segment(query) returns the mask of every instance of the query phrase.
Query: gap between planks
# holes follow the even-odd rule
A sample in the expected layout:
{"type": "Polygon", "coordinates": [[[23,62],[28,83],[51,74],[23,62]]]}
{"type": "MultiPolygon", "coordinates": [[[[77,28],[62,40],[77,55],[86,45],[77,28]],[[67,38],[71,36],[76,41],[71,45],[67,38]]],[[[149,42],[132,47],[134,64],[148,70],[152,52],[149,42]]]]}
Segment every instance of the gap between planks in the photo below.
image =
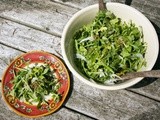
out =
{"type": "MultiPolygon", "coordinates": [[[[57,37],[61,37],[61,34],[60,33],[52,32],[46,30],[36,26],[23,22],[9,17],[0,15],[0,18],[4,19],[17,23],[21,25],[26,26],[33,29],[43,32],[47,34],[53,35],[57,37]]],[[[125,90],[133,93],[136,94],[140,95],[149,99],[153,100],[157,102],[160,102],[160,100],[156,99],[157,98],[152,98],[149,96],[130,90],[126,89],[125,90]]],[[[9,47],[22,52],[26,53],[26,51],[21,50],[14,47],[8,45],[0,42],[0,44],[4,45],[5,46],[9,47]]],[[[62,56],[59,52],[58,54],[61,56],[62,56]]]]}
{"type": "MultiPolygon", "coordinates": [[[[22,25],[24,26],[28,26],[27,27],[35,29],[46,33],[52,35],[56,36],[55,33],[50,32],[35,26],[28,24],[27,23],[15,20],[12,18],[7,17],[3,16],[0,16],[0,18],[8,20],[22,25]]],[[[141,95],[142,96],[148,98],[157,102],[160,102],[160,100],[159,100],[155,98],[153,98],[149,96],[136,92],[132,90],[124,89],[127,91],[131,92],[135,94],[141,95]]],[[[10,46],[4,43],[0,42],[0,44],[4,45],[5,46],[9,47],[16,50],[26,53],[26,51],[24,51],[15,47],[10,46]]],[[[56,52],[57,53],[62,57],[62,55],[60,53],[56,52]]],[[[61,35],[59,35],[56,37],[61,37],[61,35]]]]}
{"type": "MultiPolygon", "coordinates": [[[[6,16],[0,15],[0,18],[3,19],[16,23],[17,23],[24,26],[37,30],[45,33],[50,35],[54,35],[53,36],[61,38],[61,34],[60,33],[52,32],[46,30],[41,28],[34,25],[33,25],[20,21],[6,16]]],[[[1,42],[0,43],[1,44],[11,48],[15,49],[22,52],[27,52],[20,49],[10,46],[1,42]]],[[[56,50],[55,51],[62,59],[62,55],[56,50]]]]}
{"type": "MultiPolygon", "coordinates": [[[[123,89],[129,92],[131,92],[135,94],[138,94],[139,95],[147,98],[157,102],[160,102],[160,100],[155,98],[153,98],[149,96],[142,94],[139,93],[135,91],[127,89],[123,89]]],[[[26,53],[26,51],[21,50],[14,47],[8,45],[0,42],[0,44],[11,48],[21,52],[26,53]]],[[[96,100],[92,99],[93,101],[98,102],[96,100]]],[[[80,94],[77,90],[76,92],[80,94]]],[[[1,85],[0,83],[0,87],[1,89],[1,85]]],[[[1,83],[1,78],[0,81],[1,83]]],[[[85,97],[86,97],[86,96],[85,95],[85,97]]],[[[111,107],[111,106],[110,105],[110,107],[111,107]]],[[[121,110],[121,112],[122,112],[122,111],[121,110]]],[[[83,113],[82,112],[82,114],[83,114],[83,113]]]]}
{"type": "Polygon", "coordinates": [[[83,8],[76,6],[75,6],[71,4],[66,4],[66,3],[55,0],[49,0],[52,2],[56,3],[67,6],[67,7],[71,7],[77,9],[77,10],[81,10],[83,8]]]}
{"type": "Polygon", "coordinates": [[[17,23],[21,25],[28,26],[26,27],[32,28],[39,31],[52,35],[56,36],[57,37],[61,37],[61,34],[56,32],[52,32],[41,28],[37,26],[29,24],[25,22],[20,21],[9,17],[8,16],[0,15],[0,18],[11,21],[17,23]]]}
{"type": "MultiPolygon", "coordinates": [[[[72,113],[77,113],[88,118],[95,120],[97,120],[97,118],[95,118],[84,113],[82,113],[78,111],[68,107],[63,104],[62,105],[58,110],[59,111],[62,107],[69,110],[70,111],[74,112],[72,113]]],[[[1,83],[0,85],[0,89],[1,89],[1,83]]],[[[0,79],[0,81],[1,81],[1,80],[0,79]]],[[[0,91],[0,92],[1,92],[2,91],[0,91]]]]}
{"type": "Polygon", "coordinates": [[[137,94],[144,97],[152,100],[160,103],[160,100],[155,98],[153,98],[149,96],[142,94],[132,90],[126,89],[124,90],[128,90],[127,91],[135,94],[137,94]]]}
{"type": "MultiPolygon", "coordinates": [[[[92,116],[87,115],[86,113],[83,112],[78,112],[78,113],[81,113],[83,115],[92,119],[97,119],[97,118],[95,118],[92,116]]],[[[65,106],[65,104],[62,106],[65,107],[73,111],[73,112],[77,112],[77,110],[76,109],[69,108],[65,106]]],[[[80,94],[78,91],[76,91],[77,93],[80,94]]],[[[99,102],[95,100],[94,101],[99,102]]],[[[110,108],[111,106],[109,106],[110,108]]],[[[121,113],[122,111],[120,111],[121,113]]],[[[135,94],[135,93],[134,94],[135,94]]],[[[140,95],[140,94],[139,94],[140,95]]],[[[83,95],[84,96],[84,95],[83,95]]],[[[145,97],[145,96],[144,96],[145,97]]],[[[93,99],[92,100],[93,100],[93,99]]],[[[116,109],[117,110],[117,109],[116,109]]]]}
{"type": "Polygon", "coordinates": [[[91,119],[98,120],[98,119],[88,115],[80,112],[76,110],[70,108],[63,105],[62,104],[63,107],[73,112],[75,112],[82,115],[91,119]]]}

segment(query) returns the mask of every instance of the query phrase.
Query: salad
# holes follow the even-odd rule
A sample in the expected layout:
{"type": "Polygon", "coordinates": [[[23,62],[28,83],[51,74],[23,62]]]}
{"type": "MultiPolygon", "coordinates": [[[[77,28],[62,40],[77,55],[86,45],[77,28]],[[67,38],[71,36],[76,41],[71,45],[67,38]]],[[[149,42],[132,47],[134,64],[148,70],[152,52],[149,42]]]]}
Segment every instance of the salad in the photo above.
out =
{"type": "Polygon", "coordinates": [[[90,24],[86,25],[85,25],[81,28],[75,33],[73,38],[75,43],[75,52],[77,67],[80,68],[85,75],[93,81],[98,83],[107,84],[110,82],[115,82],[114,80],[118,78],[120,80],[120,76],[125,74],[129,72],[134,72],[139,71],[142,67],[146,65],[145,55],[147,46],[143,39],[143,34],[141,29],[137,27],[134,23],[130,22],[129,23],[123,22],[120,18],[116,17],[113,13],[107,10],[108,11],[99,11],[95,18],[90,24]]]}
{"type": "Polygon", "coordinates": [[[49,65],[45,64],[39,65],[41,64],[33,64],[35,65],[30,64],[33,66],[27,66],[23,68],[16,68],[19,70],[16,72],[14,72],[14,79],[10,81],[13,84],[12,89],[10,92],[10,96],[11,95],[16,98],[17,98],[21,101],[30,104],[35,105],[38,107],[36,108],[41,108],[42,104],[48,104],[48,100],[54,100],[54,102],[59,102],[61,99],[61,94],[58,93],[59,87],[60,89],[61,84],[56,76],[55,71],[52,69],[51,69],[49,65]]]}

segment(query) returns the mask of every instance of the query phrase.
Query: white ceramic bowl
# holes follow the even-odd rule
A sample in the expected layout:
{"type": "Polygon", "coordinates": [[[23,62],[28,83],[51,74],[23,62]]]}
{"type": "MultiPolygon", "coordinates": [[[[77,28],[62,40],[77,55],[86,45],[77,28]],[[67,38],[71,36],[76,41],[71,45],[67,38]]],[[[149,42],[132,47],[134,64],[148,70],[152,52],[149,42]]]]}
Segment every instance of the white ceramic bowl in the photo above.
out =
{"type": "MultiPolygon", "coordinates": [[[[94,5],[92,5],[81,10],[75,14],[73,16],[66,25],[63,31],[62,38],[61,46],[62,50],[62,54],[64,58],[64,60],[70,70],[78,79],[91,86],[101,89],[110,90],[114,90],[123,89],[131,86],[137,83],[143,79],[141,78],[132,79],[122,83],[109,86],[110,85],[105,85],[99,84],[89,81],[87,77],[81,73],[79,69],[77,67],[75,61],[74,63],[75,58],[73,52],[74,52],[73,48],[74,42],[72,38],[76,30],[77,30],[85,24],[89,23],[93,20],[95,16],[98,11],[98,4],[94,5]]],[[[135,26],[141,26],[143,30],[144,37],[144,41],[147,42],[147,50],[145,56],[147,62],[147,66],[144,68],[142,68],[142,71],[147,70],[151,70],[155,63],[157,59],[159,50],[159,44],[157,35],[155,30],[153,26],[149,20],[141,13],[137,10],[129,6],[123,4],[117,3],[107,3],[106,5],[108,10],[112,12],[118,17],[127,22],[132,21],[137,25],[135,26]]]]}

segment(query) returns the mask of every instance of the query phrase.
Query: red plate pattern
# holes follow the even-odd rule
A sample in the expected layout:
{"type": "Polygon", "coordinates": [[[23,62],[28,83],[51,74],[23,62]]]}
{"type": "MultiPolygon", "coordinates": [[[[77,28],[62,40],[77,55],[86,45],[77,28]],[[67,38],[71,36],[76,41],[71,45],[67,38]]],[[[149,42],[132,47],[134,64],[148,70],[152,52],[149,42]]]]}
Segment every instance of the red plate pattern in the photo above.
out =
{"type": "Polygon", "coordinates": [[[38,51],[31,51],[33,52],[29,52],[20,56],[11,63],[5,72],[2,79],[2,95],[4,99],[7,104],[13,111],[22,116],[33,118],[42,116],[50,114],[56,111],[63,103],[68,93],[70,86],[70,80],[68,72],[66,68],[59,58],[58,58],[55,56],[46,52],[38,51]],[[37,109],[37,107],[33,105],[28,104],[23,102],[21,102],[17,99],[14,99],[13,96],[9,95],[9,91],[12,89],[12,85],[10,81],[12,80],[14,76],[13,74],[13,70],[16,70],[15,67],[19,67],[22,68],[26,66],[26,62],[27,64],[36,63],[44,63],[49,64],[52,68],[56,69],[56,75],[57,75],[60,82],[61,82],[61,86],[58,92],[61,94],[62,94],[62,98],[60,102],[56,103],[52,100],[49,101],[49,105],[42,105],[41,109],[37,109]]]}

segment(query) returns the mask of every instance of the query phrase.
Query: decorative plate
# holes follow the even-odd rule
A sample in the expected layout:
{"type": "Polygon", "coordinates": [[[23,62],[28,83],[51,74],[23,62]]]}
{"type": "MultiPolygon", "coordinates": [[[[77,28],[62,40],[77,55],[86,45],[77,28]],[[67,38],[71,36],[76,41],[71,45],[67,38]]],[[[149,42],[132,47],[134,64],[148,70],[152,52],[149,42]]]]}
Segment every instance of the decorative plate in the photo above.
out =
{"type": "Polygon", "coordinates": [[[45,52],[39,51],[33,51],[22,55],[15,59],[9,66],[5,72],[2,79],[2,95],[4,100],[7,104],[13,111],[19,115],[32,118],[43,116],[50,114],[56,111],[63,103],[68,93],[70,86],[70,80],[68,72],[66,68],[59,58],[51,54],[45,52]],[[61,85],[60,86],[58,89],[58,94],[61,94],[61,99],[59,102],[55,102],[53,99],[49,100],[48,100],[47,104],[42,104],[40,108],[37,108],[37,106],[20,100],[17,98],[13,97],[10,93],[10,92],[13,88],[13,83],[11,82],[14,78],[14,71],[17,71],[16,67],[20,68],[24,68],[29,64],[46,64],[50,66],[50,68],[54,69],[58,80],[61,85]]]}

